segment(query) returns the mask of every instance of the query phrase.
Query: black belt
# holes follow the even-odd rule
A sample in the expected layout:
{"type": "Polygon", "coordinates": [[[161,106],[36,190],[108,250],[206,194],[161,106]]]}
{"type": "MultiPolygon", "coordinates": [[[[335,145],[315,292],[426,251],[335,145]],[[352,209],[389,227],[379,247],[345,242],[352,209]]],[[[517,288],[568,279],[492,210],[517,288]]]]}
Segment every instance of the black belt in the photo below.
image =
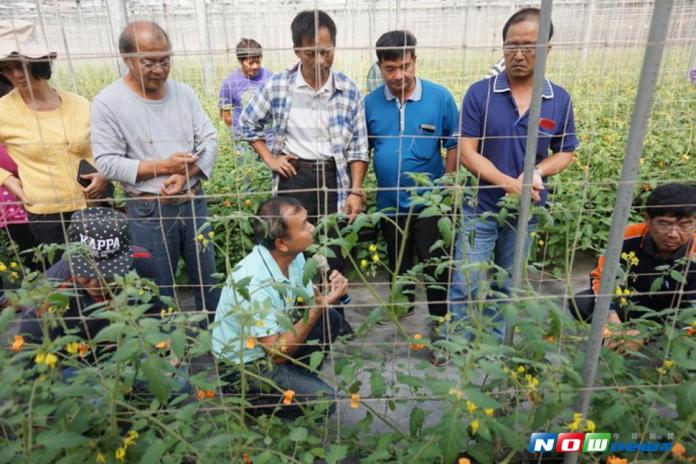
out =
{"type": "Polygon", "coordinates": [[[301,168],[319,170],[336,170],[336,165],[335,160],[316,160],[294,159],[288,159],[291,165],[296,168],[301,168]]]}

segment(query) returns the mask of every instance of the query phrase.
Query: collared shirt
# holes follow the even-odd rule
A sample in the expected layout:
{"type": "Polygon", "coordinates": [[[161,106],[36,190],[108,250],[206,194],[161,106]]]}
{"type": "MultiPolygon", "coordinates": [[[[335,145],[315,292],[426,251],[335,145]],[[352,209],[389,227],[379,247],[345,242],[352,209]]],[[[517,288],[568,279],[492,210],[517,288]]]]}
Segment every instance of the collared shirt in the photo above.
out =
{"type": "MultiPolygon", "coordinates": [[[[332,70],[334,82],[334,91],[330,99],[331,111],[329,130],[331,137],[331,154],[337,166],[336,172],[338,189],[337,195],[338,199],[337,203],[338,211],[342,210],[351,187],[350,175],[348,164],[354,161],[369,162],[368,145],[363,103],[358,87],[351,79],[336,70],[332,70]]],[[[285,146],[289,116],[294,90],[294,81],[299,65],[295,65],[290,69],[275,75],[257,92],[243,111],[240,119],[242,139],[249,142],[264,138],[264,127],[272,126],[273,139],[270,151],[277,156],[281,154],[285,146]]],[[[278,174],[273,173],[273,195],[278,192],[278,174]]]]}
{"type": "MultiPolygon", "coordinates": [[[[641,306],[656,311],[687,306],[696,302],[696,266],[692,261],[689,265],[688,258],[696,261],[696,233],[692,234],[690,241],[680,247],[667,259],[661,258],[646,223],[628,225],[625,231],[622,252],[621,266],[628,275],[626,288],[630,293],[626,298],[633,306],[621,306],[620,301],[613,301],[612,307],[623,321],[643,316],[643,312],[634,306],[641,306]],[[683,275],[686,283],[681,283],[673,277],[672,270],[683,275]],[[634,253],[635,262],[629,263],[629,253],[634,253]],[[662,271],[657,269],[665,267],[662,271]]],[[[595,294],[599,293],[601,278],[605,261],[604,256],[600,256],[596,267],[591,274],[591,285],[595,294]]]]}
{"type": "Polygon", "coordinates": [[[303,283],[305,259],[301,252],[289,265],[288,277],[284,276],[268,249],[261,245],[256,245],[249,254],[238,263],[222,291],[215,316],[215,323],[219,324],[212,330],[212,352],[218,357],[235,364],[250,362],[265,356],[263,348],[257,343],[253,348],[248,348],[246,343],[249,338],[255,339],[285,332],[288,323],[295,324],[305,313],[299,305],[298,297],[309,303],[313,294],[312,282],[303,283]]]}
{"type": "Polygon", "coordinates": [[[403,104],[392,93],[386,85],[377,88],[364,99],[370,146],[374,151],[374,165],[379,189],[377,195],[378,208],[390,212],[407,212],[411,206],[411,194],[415,192],[422,193],[425,189],[414,189],[416,184],[409,173],[425,173],[431,181],[444,175],[444,165],[442,157],[442,148],[449,149],[457,145],[456,131],[458,119],[458,113],[454,99],[448,90],[438,84],[417,78],[415,89],[403,104]]]}
{"type": "MultiPolygon", "coordinates": [[[[85,160],[94,165],[94,161],[90,144],[90,103],[83,97],[57,89],[61,102],[59,107],[50,111],[35,111],[27,106],[18,90],[14,89],[0,99],[0,143],[4,144],[12,160],[17,164],[19,177],[22,181],[24,192],[31,201],[31,205],[25,205],[26,211],[36,214],[48,214],[78,210],[86,207],[86,200],[81,185],[76,181],[80,161],[85,160]]],[[[13,173],[0,167],[0,185],[13,173]]]]}
{"type": "MultiPolygon", "coordinates": [[[[462,104],[460,137],[480,138],[478,150],[480,154],[487,158],[504,174],[516,178],[523,172],[529,114],[528,111],[520,115],[510,89],[506,72],[502,72],[493,77],[482,80],[472,85],[468,90],[462,104]]],[[[553,153],[575,151],[580,144],[575,132],[573,110],[570,96],[563,88],[545,79],[543,88],[536,160],[536,165],[548,156],[549,150],[553,153]]],[[[505,194],[504,190],[480,179],[477,200],[472,206],[477,213],[489,211],[494,212],[499,211],[498,203],[505,194]]],[[[544,190],[541,194],[540,206],[545,204],[548,190],[544,190]]]]}
{"type": "Polygon", "coordinates": [[[283,152],[287,154],[292,154],[302,159],[313,160],[331,160],[331,142],[329,129],[331,114],[330,99],[334,92],[333,73],[319,90],[315,91],[304,79],[301,70],[296,74],[294,91],[288,120],[287,135],[283,152]]]}

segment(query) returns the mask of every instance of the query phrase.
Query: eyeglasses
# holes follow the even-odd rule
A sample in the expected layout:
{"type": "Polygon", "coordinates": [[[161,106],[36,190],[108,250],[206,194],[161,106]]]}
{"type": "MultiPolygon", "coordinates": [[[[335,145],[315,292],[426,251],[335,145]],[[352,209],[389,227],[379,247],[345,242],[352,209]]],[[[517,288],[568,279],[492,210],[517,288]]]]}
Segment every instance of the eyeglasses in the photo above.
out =
{"type": "Polygon", "coordinates": [[[515,55],[519,51],[524,55],[530,55],[535,53],[536,49],[536,45],[531,44],[524,45],[508,44],[503,46],[503,53],[507,55],[515,55]]]}
{"type": "Polygon", "coordinates": [[[686,234],[692,232],[694,227],[694,222],[693,220],[678,222],[671,223],[660,220],[653,220],[652,223],[656,230],[661,233],[666,233],[670,232],[674,227],[678,233],[686,234]]]}
{"type": "Polygon", "coordinates": [[[157,60],[148,59],[144,58],[137,59],[143,69],[147,71],[153,70],[157,65],[162,69],[168,69],[171,65],[171,57],[167,57],[157,60]]]}

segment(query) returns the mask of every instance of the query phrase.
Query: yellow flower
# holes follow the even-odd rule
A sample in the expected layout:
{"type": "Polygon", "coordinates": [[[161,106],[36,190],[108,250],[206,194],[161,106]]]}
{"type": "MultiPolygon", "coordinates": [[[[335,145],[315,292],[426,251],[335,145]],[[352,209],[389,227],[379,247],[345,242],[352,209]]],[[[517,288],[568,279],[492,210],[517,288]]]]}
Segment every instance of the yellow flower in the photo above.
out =
{"type": "Polygon", "coordinates": [[[211,231],[207,233],[208,237],[212,239],[213,238],[215,234],[214,231],[211,231]]]}
{"type": "Polygon", "coordinates": [[[66,352],[67,350],[68,354],[73,355],[77,354],[79,350],[79,343],[75,342],[70,342],[66,347],[66,352]]]}
{"type": "Polygon", "coordinates": [[[376,263],[380,261],[380,258],[378,254],[373,254],[372,257],[372,261],[376,263]]]}
{"type": "Polygon", "coordinates": [[[525,370],[526,370],[524,366],[518,366],[517,371],[517,372],[521,374],[525,372],[525,370]]]}
{"type": "Polygon", "coordinates": [[[165,349],[169,349],[171,345],[169,340],[164,340],[162,341],[158,342],[154,345],[158,349],[164,350],[165,349]]]}
{"type": "Polygon", "coordinates": [[[7,270],[7,269],[6,265],[2,262],[0,262],[0,272],[3,272],[7,270]]]}
{"type": "Polygon", "coordinates": [[[282,402],[286,405],[290,405],[292,403],[295,393],[293,390],[286,390],[283,394],[282,402]]]}
{"type": "Polygon", "coordinates": [[[675,365],[674,361],[668,359],[663,362],[663,367],[667,369],[671,369],[675,365]]]}
{"type": "Polygon", "coordinates": [[[526,374],[525,377],[526,383],[527,381],[527,386],[532,389],[535,389],[539,382],[538,378],[535,377],[530,374],[526,374]]]}
{"type": "Polygon", "coordinates": [[[203,234],[198,234],[197,236],[197,240],[200,241],[201,241],[205,240],[205,236],[204,238],[203,234]]]}
{"type": "Polygon", "coordinates": [[[690,158],[688,154],[685,154],[680,158],[684,161],[688,161],[690,158]]]}
{"type": "Polygon", "coordinates": [[[487,408],[483,410],[485,415],[490,417],[493,416],[494,412],[494,409],[492,408],[487,408]]]}
{"type": "Polygon", "coordinates": [[[57,363],[58,359],[56,355],[52,353],[47,353],[45,357],[45,364],[51,368],[55,367],[56,363],[57,363]]]}
{"type": "Polygon", "coordinates": [[[13,352],[18,352],[22,349],[25,344],[25,339],[20,335],[15,335],[12,343],[11,348],[13,352]]]}
{"type": "Polygon", "coordinates": [[[621,296],[623,293],[622,289],[620,288],[622,287],[617,286],[615,290],[615,294],[618,296],[621,296]]]}
{"type": "Polygon", "coordinates": [[[594,433],[595,431],[595,424],[592,420],[588,419],[585,422],[585,430],[590,433],[594,433]]]}
{"type": "Polygon", "coordinates": [[[477,409],[477,406],[472,402],[468,400],[467,399],[466,405],[467,411],[470,415],[471,414],[477,409]]]}
{"type": "Polygon", "coordinates": [[[544,246],[544,242],[545,244],[544,240],[539,239],[538,242],[539,246],[544,246]]]}
{"type": "Polygon", "coordinates": [[[123,447],[119,447],[115,452],[115,458],[119,461],[124,461],[126,453],[126,449],[123,447]]]}
{"type": "Polygon", "coordinates": [[[480,424],[478,419],[475,419],[471,421],[470,425],[472,433],[472,434],[476,434],[476,433],[479,428],[480,424]]]}
{"type": "Polygon", "coordinates": [[[358,409],[360,404],[360,395],[356,393],[351,395],[351,402],[350,407],[353,409],[358,409]]]}
{"type": "Polygon", "coordinates": [[[14,268],[13,269],[18,267],[18,264],[14,261],[10,263],[10,268],[14,268]]]}
{"type": "Polygon", "coordinates": [[[250,199],[246,199],[245,202],[244,202],[247,207],[251,207],[252,205],[252,201],[250,199]]]}
{"type": "Polygon", "coordinates": [[[41,353],[40,351],[35,357],[35,363],[37,364],[41,364],[45,363],[46,356],[45,353],[41,353]]]}
{"type": "Polygon", "coordinates": [[[377,250],[377,245],[375,244],[371,244],[368,246],[368,250],[372,253],[375,253],[377,250]]]}
{"type": "Polygon", "coordinates": [[[127,434],[125,438],[123,439],[124,447],[128,447],[135,443],[135,442],[139,436],[138,432],[134,431],[135,430],[130,430],[127,434]]]}
{"type": "Polygon", "coordinates": [[[12,271],[10,275],[11,280],[14,281],[17,279],[18,279],[19,275],[16,271],[12,271]]]}
{"type": "Polygon", "coordinates": [[[360,262],[360,267],[363,268],[367,268],[369,264],[368,260],[366,259],[362,259],[360,262]]]}
{"type": "Polygon", "coordinates": [[[96,462],[100,464],[104,464],[106,463],[106,459],[104,455],[104,454],[99,451],[96,456],[96,462]]]}
{"type": "Polygon", "coordinates": [[[252,337],[248,337],[246,340],[246,345],[247,349],[252,349],[255,347],[256,343],[255,339],[252,337]]]}
{"type": "Polygon", "coordinates": [[[297,296],[296,298],[296,302],[297,304],[301,304],[304,303],[304,298],[300,296],[297,296]]]}
{"type": "Polygon", "coordinates": [[[580,413],[574,413],[573,417],[573,421],[567,425],[571,432],[573,432],[581,429],[583,420],[583,415],[580,413]]]}

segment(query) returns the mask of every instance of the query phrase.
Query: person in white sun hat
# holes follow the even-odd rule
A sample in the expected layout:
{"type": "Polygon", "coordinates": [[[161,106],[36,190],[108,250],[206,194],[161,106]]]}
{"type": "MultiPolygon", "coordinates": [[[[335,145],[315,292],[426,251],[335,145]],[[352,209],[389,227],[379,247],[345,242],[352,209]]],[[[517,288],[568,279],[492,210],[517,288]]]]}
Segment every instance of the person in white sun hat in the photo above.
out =
{"type": "Polygon", "coordinates": [[[30,229],[39,241],[45,243],[66,243],[65,235],[72,213],[86,207],[88,199],[99,199],[108,186],[108,180],[97,172],[81,175],[78,181],[79,166],[82,160],[94,166],[90,140],[90,104],[85,98],[57,89],[51,85],[52,62],[57,56],[56,52],[44,46],[38,41],[35,28],[30,22],[19,20],[0,20],[0,78],[13,86],[13,90],[0,99],[0,144],[4,144],[18,168],[18,178],[6,170],[0,168],[0,184],[12,192],[23,204],[28,213],[30,229]]]}

